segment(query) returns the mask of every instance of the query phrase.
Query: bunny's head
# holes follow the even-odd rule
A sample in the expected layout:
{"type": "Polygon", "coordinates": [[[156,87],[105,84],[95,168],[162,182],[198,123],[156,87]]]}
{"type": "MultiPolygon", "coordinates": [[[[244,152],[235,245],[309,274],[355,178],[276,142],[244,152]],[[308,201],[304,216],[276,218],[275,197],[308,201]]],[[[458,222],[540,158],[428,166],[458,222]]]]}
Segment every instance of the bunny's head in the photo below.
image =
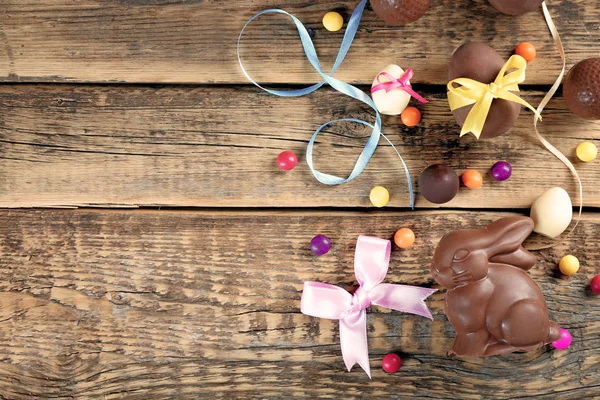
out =
{"type": "Polygon", "coordinates": [[[535,256],[525,250],[521,245],[531,232],[534,226],[533,219],[526,217],[508,217],[499,220],[482,229],[464,230],[454,232],[442,238],[434,254],[431,267],[432,274],[437,283],[448,289],[453,289],[486,278],[491,264],[502,264],[527,269],[534,265],[536,261],[535,256]]]}

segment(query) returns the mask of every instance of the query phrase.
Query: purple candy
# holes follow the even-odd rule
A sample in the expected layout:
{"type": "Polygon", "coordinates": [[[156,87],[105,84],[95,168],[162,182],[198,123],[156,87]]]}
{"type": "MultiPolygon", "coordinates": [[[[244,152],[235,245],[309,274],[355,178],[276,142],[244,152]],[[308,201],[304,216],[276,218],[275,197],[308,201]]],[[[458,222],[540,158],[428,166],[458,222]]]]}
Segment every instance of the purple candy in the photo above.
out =
{"type": "Polygon", "coordinates": [[[310,249],[313,254],[317,256],[321,256],[329,252],[331,245],[331,241],[327,236],[323,235],[317,235],[311,240],[310,245],[310,249]]]}
{"type": "Polygon", "coordinates": [[[512,168],[510,164],[505,161],[498,161],[493,165],[491,169],[491,173],[494,179],[498,181],[502,181],[506,180],[510,178],[512,172],[512,168]]]}
{"type": "Polygon", "coordinates": [[[560,328],[560,335],[561,335],[560,339],[554,342],[552,342],[552,344],[556,349],[560,350],[564,350],[568,348],[571,345],[572,341],[572,337],[570,333],[565,329],[560,328]]]}

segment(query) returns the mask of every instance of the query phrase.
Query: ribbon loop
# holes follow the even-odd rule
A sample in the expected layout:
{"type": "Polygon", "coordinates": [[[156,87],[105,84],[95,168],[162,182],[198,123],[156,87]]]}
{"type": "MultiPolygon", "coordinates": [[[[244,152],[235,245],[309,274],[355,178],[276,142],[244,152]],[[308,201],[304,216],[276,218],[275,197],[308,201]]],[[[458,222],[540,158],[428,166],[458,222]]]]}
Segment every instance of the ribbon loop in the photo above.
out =
{"type": "MultiPolygon", "coordinates": [[[[277,9],[269,9],[261,11],[250,18],[243,27],[239,35],[237,43],[237,52],[238,62],[243,73],[248,80],[256,86],[267,92],[280,97],[294,97],[306,95],[315,91],[327,83],[336,90],[368,105],[375,112],[375,121],[373,125],[365,121],[353,119],[343,119],[341,120],[358,122],[367,126],[371,127],[372,131],[369,139],[360,153],[350,174],[345,178],[321,172],[315,169],[313,165],[313,149],[318,135],[326,126],[337,121],[332,121],[322,125],[314,133],[308,144],[306,152],[307,163],[312,173],[319,182],[329,185],[336,185],[348,182],[361,174],[374,154],[381,136],[381,117],[372,99],[361,90],[347,83],[332,77],[333,73],[339,68],[350,48],[356,34],[367,0],[361,0],[353,12],[348,22],[345,34],[333,67],[328,74],[323,72],[313,43],[307,30],[298,18],[283,10],[277,9]],[[309,62],[322,79],[321,81],[305,88],[289,90],[277,90],[265,88],[252,79],[244,67],[241,59],[240,50],[242,35],[249,24],[258,17],[268,13],[275,13],[289,16],[295,24],[306,56],[309,62]]],[[[411,208],[414,209],[414,194],[409,171],[395,146],[386,138],[402,162],[407,180],[411,208]]],[[[418,100],[420,96],[411,90],[409,84],[405,90],[418,100]]]]}
{"type": "Polygon", "coordinates": [[[467,78],[459,78],[451,81],[447,84],[449,105],[452,111],[466,106],[473,105],[463,125],[460,136],[472,132],[478,139],[484,127],[493,99],[502,99],[517,103],[528,108],[541,120],[540,112],[513,92],[519,92],[519,84],[525,81],[526,60],[518,55],[512,55],[499,72],[494,82],[486,84],[467,78]]]}
{"type": "Polygon", "coordinates": [[[316,317],[340,320],[340,339],[343,358],[346,366],[350,372],[354,364],[358,363],[371,378],[368,355],[366,320],[366,309],[373,304],[400,311],[433,319],[424,300],[437,290],[412,286],[381,283],[387,274],[391,245],[390,241],[372,237],[360,236],[357,242],[355,254],[355,274],[360,286],[353,295],[336,286],[317,282],[305,282],[301,298],[301,312],[307,315],[316,317]]]}

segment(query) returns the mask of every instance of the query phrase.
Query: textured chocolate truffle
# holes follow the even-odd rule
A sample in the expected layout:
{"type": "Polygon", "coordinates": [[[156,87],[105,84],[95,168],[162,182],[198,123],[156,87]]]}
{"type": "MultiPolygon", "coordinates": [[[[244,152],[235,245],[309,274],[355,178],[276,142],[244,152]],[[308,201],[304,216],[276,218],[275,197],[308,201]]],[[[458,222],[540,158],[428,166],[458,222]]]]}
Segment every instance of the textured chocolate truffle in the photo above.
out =
{"type": "MultiPolygon", "coordinates": [[[[482,83],[488,84],[494,81],[506,61],[492,48],[482,43],[476,42],[467,42],[456,50],[450,61],[449,70],[449,80],[460,78],[467,78],[475,80],[482,83]]],[[[490,138],[502,135],[510,130],[515,124],[520,114],[521,106],[517,103],[501,99],[495,99],[492,103],[480,138],[490,138]]],[[[458,124],[462,127],[473,105],[454,110],[453,114],[458,124]]]]}
{"type": "Polygon", "coordinates": [[[490,4],[499,11],[505,14],[512,15],[521,15],[533,11],[537,10],[542,4],[543,0],[489,0],[490,4]]]}
{"type": "Polygon", "coordinates": [[[451,167],[445,164],[435,164],[426,168],[421,174],[418,181],[420,193],[429,201],[436,204],[442,204],[450,201],[455,197],[459,189],[459,180],[457,175],[451,167]]]}
{"type": "Polygon", "coordinates": [[[395,25],[400,25],[416,21],[417,20],[422,17],[429,8],[432,0],[371,0],[371,5],[375,13],[386,22],[395,25]]]}
{"type": "Polygon", "coordinates": [[[582,61],[575,65],[569,72],[563,84],[563,97],[569,108],[573,113],[583,118],[596,120],[600,119],[600,58],[591,58],[582,61]]]}
{"type": "Polygon", "coordinates": [[[560,339],[560,327],[549,319],[547,306],[542,292],[526,271],[536,263],[536,257],[523,248],[522,244],[532,231],[534,224],[530,218],[518,216],[500,219],[484,228],[456,231],[442,238],[435,251],[431,267],[431,273],[436,282],[448,290],[446,295],[445,312],[457,334],[450,353],[460,356],[488,356],[535,349],[560,339]]]}

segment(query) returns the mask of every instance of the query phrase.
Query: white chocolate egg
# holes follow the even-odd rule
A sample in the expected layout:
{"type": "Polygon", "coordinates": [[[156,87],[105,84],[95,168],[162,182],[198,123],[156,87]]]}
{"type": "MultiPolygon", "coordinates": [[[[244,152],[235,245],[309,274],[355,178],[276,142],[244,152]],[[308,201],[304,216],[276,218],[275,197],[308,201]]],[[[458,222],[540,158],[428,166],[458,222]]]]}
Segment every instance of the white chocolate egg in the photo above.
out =
{"type": "MultiPolygon", "coordinates": [[[[373,100],[379,112],[386,115],[400,115],[408,105],[411,96],[402,89],[397,88],[386,92],[386,90],[379,90],[372,93],[373,100]]],[[[390,64],[380,72],[385,72],[397,79],[405,72],[398,65],[390,64]]],[[[384,82],[388,82],[391,80],[384,76],[380,76],[378,81],[377,77],[374,79],[372,87],[384,82]]]]}
{"type": "Polygon", "coordinates": [[[557,237],[567,229],[571,222],[573,213],[571,200],[569,194],[563,189],[559,187],[555,187],[548,190],[538,197],[532,206],[530,215],[535,224],[534,228],[534,232],[553,238],[557,237]]]}

